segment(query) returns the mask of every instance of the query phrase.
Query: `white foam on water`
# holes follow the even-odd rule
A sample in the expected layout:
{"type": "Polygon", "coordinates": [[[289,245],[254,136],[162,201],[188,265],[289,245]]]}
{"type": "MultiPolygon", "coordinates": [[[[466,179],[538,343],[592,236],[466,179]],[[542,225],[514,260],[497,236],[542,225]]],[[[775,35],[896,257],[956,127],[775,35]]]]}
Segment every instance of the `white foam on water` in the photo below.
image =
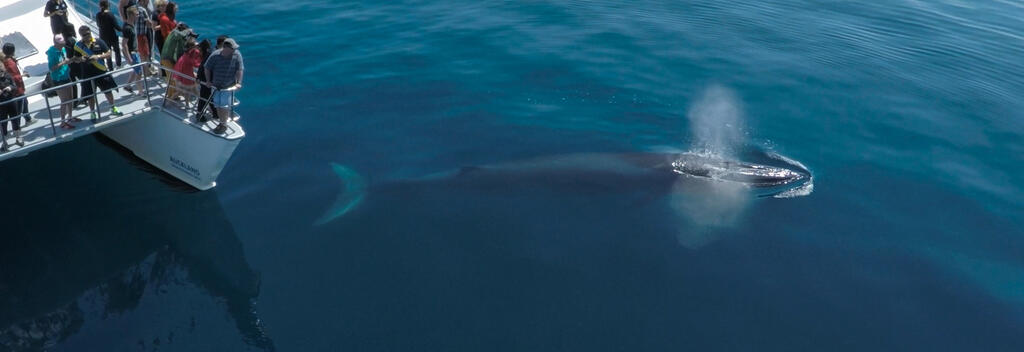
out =
{"type": "Polygon", "coordinates": [[[809,179],[804,184],[777,194],[772,197],[777,198],[793,198],[806,196],[814,192],[814,180],[809,169],[805,165],[798,161],[774,152],[769,152],[768,156],[798,167],[808,175],[809,179]]]}

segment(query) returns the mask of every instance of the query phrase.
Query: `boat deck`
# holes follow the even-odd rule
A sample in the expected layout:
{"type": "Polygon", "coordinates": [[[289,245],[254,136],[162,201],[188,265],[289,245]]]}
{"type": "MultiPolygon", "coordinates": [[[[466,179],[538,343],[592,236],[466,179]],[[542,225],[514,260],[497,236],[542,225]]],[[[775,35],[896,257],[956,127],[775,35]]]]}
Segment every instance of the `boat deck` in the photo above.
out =
{"type": "MultiPolygon", "coordinates": [[[[15,157],[25,156],[29,153],[58,143],[67,142],[79,137],[101,131],[107,128],[141,118],[148,118],[155,115],[149,112],[157,111],[168,116],[175,117],[183,123],[212,134],[218,123],[212,121],[199,123],[194,116],[196,100],[187,103],[163,98],[167,88],[166,79],[158,76],[149,76],[143,89],[145,94],[140,96],[129,93],[124,87],[131,68],[123,68],[113,73],[119,88],[112,91],[115,103],[123,116],[111,116],[109,104],[103,94],[97,94],[96,99],[98,103],[97,111],[100,118],[95,122],[90,120],[90,109],[84,106],[74,110],[72,116],[83,121],[73,123],[74,129],[64,129],[60,128],[59,97],[47,97],[37,92],[28,97],[28,114],[33,122],[28,126],[21,126],[21,133],[25,146],[14,145],[15,138],[10,128],[6,139],[10,150],[0,153],[0,161],[15,157]]],[[[234,121],[227,123],[227,132],[221,136],[227,139],[241,138],[245,133],[234,121]]]]}

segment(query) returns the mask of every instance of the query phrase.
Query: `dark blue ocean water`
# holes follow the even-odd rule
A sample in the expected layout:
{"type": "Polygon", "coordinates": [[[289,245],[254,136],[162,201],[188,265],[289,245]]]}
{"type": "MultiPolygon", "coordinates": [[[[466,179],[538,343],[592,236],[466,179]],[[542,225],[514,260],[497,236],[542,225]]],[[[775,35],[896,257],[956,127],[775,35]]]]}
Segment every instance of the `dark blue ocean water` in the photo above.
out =
{"type": "Polygon", "coordinates": [[[239,40],[247,69],[240,111],[247,134],[212,191],[193,192],[151,170],[104,138],[84,138],[0,164],[3,218],[0,251],[0,350],[95,351],[214,351],[247,350],[314,351],[806,351],[815,350],[1024,351],[1024,49],[1024,3],[1018,0],[737,1],[206,1],[182,0],[179,17],[208,37],[227,32],[239,40]],[[560,179],[509,182],[508,187],[401,181],[463,167],[569,154],[686,150],[694,144],[707,105],[727,113],[730,131],[746,145],[783,154],[806,165],[814,175],[814,192],[801,198],[722,201],[720,193],[693,191],[682,196],[572,188],[560,179]],[[344,188],[331,163],[346,165],[371,183],[365,198],[354,210],[325,224],[314,225],[344,188]]]}

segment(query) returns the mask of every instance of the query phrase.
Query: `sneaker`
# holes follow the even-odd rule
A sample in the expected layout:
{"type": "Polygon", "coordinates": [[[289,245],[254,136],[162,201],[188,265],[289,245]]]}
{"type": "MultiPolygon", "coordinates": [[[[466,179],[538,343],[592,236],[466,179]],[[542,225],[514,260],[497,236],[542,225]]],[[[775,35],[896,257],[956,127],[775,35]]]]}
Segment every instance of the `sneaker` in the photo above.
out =
{"type": "Polygon", "coordinates": [[[130,93],[135,94],[134,88],[133,88],[130,86],[124,86],[125,90],[130,93]]]}
{"type": "Polygon", "coordinates": [[[216,134],[223,134],[225,133],[227,128],[226,125],[223,124],[219,124],[214,130],[213,132],[216,134]]]}
{"type": "Polygon", "coordinates": [[[9,151],[8,145],[6,143],[1,146],[0,147],[0,152],[5,152],[9,151]]]}
{"type": "Polygon", "coordinates": [[[114,116],[122,116],[125,115],[121,112],[119,110],[116,106],[112,106],[111,109],[111,115],[114,116]]]}
{"type": "Polygon", "coordinates": [[[95,123],[96,122],[99,120],[98,115],[94,112],[92,113],[90,113],[90,117],[91,121],[95,123]]]}
{"type": "Polygon", "coordinates": [[[23,126],[27,126],[26,127],[33,124],[37,121],[36,119],[28,118],[27,117],[23,124],[23,126]]]}
{"type": "Polygon", "coordinates": [[[23,138],[20,136],[19,135],[16,139],[15,144],[16,144],[20,147],[24,147],[25,144],[23,138]]]}

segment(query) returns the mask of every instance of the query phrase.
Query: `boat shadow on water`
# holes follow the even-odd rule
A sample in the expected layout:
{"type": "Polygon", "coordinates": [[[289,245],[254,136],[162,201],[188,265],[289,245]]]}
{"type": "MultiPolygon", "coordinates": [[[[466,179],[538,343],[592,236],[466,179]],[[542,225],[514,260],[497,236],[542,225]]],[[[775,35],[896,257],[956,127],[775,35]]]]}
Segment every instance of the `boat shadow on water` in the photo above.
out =
{"type": "MultiPolygon", "coordinates": [[[[9,160],[0,166],[0,181],[7,185],[0,209],[6,214],[3,244],[0,251],[0,350],[21,351],[47,350],[66,343],[86,326],[136,310],[145,298],[172,290],[196,290],[210,297],[229,314],[246,345],[264,350],[274,350],[274,343],[265,333],[255,307],[260,285],[259,275],[247,262],[242,245],[213,191],[195,193],[191,188],[130,155],[128,151],[98,136],[95,140],[76,141],[38,152],[31,157],[9,160]],[[149,173],[141,173],[133,168],[143,168],[149,173]],[[26,184],[31,187],[10,187],[26,184]]],[[[151,337],[138,337],[139,344],[160,344],[151,337]]],[[[175,332],[174,328],[168,334],[165,343],[173,339],[175,332]]]]}

